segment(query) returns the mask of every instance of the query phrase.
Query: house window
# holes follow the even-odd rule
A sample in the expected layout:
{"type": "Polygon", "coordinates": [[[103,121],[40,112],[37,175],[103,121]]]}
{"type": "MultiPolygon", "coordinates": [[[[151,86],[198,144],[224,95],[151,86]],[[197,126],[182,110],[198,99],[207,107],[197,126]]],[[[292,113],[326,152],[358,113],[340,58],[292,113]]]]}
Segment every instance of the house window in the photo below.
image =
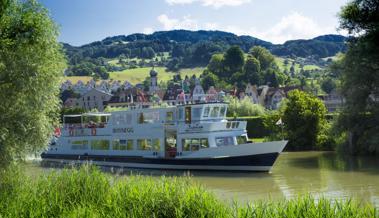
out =
{"type": "Polygon", "coordinates": [[[87,101],[90,101],[90,96],[88,96],[87,99],[87,101]]]}

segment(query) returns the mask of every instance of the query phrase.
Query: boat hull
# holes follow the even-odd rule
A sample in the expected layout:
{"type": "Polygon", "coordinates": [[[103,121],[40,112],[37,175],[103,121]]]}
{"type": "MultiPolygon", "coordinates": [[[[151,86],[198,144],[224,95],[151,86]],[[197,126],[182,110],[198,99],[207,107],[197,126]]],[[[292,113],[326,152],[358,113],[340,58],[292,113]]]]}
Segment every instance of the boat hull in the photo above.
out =
{"type": "Polygon", "coordinates": [[[72,154],[50,153],[41,153],[42,160],[63,163],[84,163],[89,162],[96,165],[103,166],[110,166],[132,168],[159,169],[188,170],[206,170],[229,171],[258,171],[265,172],[270,171],[276,160],[288,141],[278,141],[276,142],[254,143],[243,144],[236,146],[226,146],[214,148],[204,149],[193,153],[193,155],[179,156],[175,158],[168,158],[152,157],[106,154],[72,154]],[[224,154],[230,154],[227,156],[224,154]]]}

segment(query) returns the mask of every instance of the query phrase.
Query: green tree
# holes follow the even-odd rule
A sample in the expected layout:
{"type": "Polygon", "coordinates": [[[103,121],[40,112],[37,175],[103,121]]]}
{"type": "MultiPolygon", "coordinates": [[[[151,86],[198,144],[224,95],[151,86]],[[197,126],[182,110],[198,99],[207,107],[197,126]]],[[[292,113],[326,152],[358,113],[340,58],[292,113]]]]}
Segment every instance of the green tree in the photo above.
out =
{"type": "Polygon", "coordinates": [[[253,57],[249,57],[246,61],[244,68],[244,73],[246,77],[247,80],[252,84],[260,85],[262,84],[263,76],[261,72],[260,66],[260,62],[255,58],[253,57]]]}
{"type": "Polygon", "coordinates": [[[333,79],[329,77],[325,79],[324,79],[321,84],[321,87],[323,91],[329,94],[335,89],[337,85],[336,84],[335,79],[333,79]]]}
{"type": "Polygon", "coordinates": [[[305,150],[313,149],[319,146],[323,143],[322,139],[326,138],[321,134],[324,132],[323,129],[326,123],[325,115],[326,111],[325,105],[316,97],[306,93],[298,90],[293,91],[289,92],[288,97],[282,117],[282,118],[289,141],[288,149],[305,150]]]}
{"type": "Polygon", "coordinates": [[[37,150],[47,145],[54,126],[58,125],[59,117],[59,83],[65,67],[65,61],[61,47],[57,40],[58,32],[57,27],[50,18],[47,10],[34,0],[19,1],[14,0],[1,1],[0,26],[0,121],[0,166],[5,166],[17,157],[22,157],[26,154],[37,150]]]}
{"type": "Polygon", "coordinates": [[[219,80],[217,76],[211,72],[207,71],[205,71],[202,76],[201,83],[201,84],[204,89],[204,90],[208,90],[210,86],[214,86],[215,87],[218,81],[219,80]]]}
{"type": "Polygon", "coordinates": [[[340,116],[339,123],[341,130],[348,133],[347,144],[346,150],[352,153],[364,153],[379,154],[379,101],[375,100],[379,93],[379,15],[379,1],[375,0],[353,0],[343,7],[340,16],[340,26],[354,36],[358,36],[350,40],[348,51],[341,62],[340,75],[341,73],[341,88],[346,100],[345,106],[340,116]]]}
{"type": "Polygon", "coordinates": [[[265,71],[266,70],[272,66],[274,63],[275,65],[275,58],[266,48],[259,46],[255,46],[250,49],[249,54],[256,58],[260,63],[261,70],[265,71]]]}
{"type": "Polygon", "coordinates": [[[244,54],[240,47],[238,46],[231,46],[226,52],[224,57],[224,61],[225,71],[228,71],[228,74],[222,75],[225,78],[227,78],[236,72],[241,72],[245,62],[244,55],[244,54]]]}
{"type": "Polygon", "coordinates": [[[217,75],[221,75],[222,72],[223,74],[223,59],[224,55],[222,54],[216,54],[212,55],[211,59],[207,67],[211,72],[217,75]]]}

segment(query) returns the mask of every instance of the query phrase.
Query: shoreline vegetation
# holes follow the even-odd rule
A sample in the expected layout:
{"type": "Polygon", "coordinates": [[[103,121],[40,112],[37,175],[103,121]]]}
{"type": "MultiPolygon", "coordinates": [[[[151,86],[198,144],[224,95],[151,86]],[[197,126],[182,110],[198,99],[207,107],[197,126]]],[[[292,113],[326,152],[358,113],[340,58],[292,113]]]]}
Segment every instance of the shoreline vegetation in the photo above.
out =
{"type": "Polygon", "coordinates": [[[24,175],[20,167],[14,166],[0,172],[0,217],[142,217],[282,217],[374,217],[379,217],[379,211],[370,204],[359,203],[352,200],[336,201],[323,198],[317,200],[310,196],[300,196],[296,199],[277,201],[255,201],[249,204],[243,204],[237,203],[229,204],[219,199],[212,193],[193,181],[188,177],[163,177],[157,178],[136,175],[117,177],[101,172],[98,168],[88,165],[84,165],[79,168],[56,170],[33,179],[24,175]]]}

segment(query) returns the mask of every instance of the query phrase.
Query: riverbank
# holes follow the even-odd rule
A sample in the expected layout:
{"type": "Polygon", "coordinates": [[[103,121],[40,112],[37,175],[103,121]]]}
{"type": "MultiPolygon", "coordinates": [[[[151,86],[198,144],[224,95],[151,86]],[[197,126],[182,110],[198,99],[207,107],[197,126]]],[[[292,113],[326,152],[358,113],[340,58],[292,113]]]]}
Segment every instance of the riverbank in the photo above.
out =
{"type": "Polygon", "coordinates": [[[175,177],[162,177],[158,179],[147,176],[137,176],[117,177],[101,172],[95,168],[86,166],[79,169],[55,170],[45,175],[32,179],[24,175],[20,169],[2,174],[0,178],[0,217],[379,217],[378,211],[370,204],[363,203],[359,204],[353,201],[336,201],[323,199],[315,200],[310,196],[300,197],[296,199],[283,201],[257,201],[247,205],[238,203],[231,205],[224,202],[188,177],[181,178],[175,177]]]}

